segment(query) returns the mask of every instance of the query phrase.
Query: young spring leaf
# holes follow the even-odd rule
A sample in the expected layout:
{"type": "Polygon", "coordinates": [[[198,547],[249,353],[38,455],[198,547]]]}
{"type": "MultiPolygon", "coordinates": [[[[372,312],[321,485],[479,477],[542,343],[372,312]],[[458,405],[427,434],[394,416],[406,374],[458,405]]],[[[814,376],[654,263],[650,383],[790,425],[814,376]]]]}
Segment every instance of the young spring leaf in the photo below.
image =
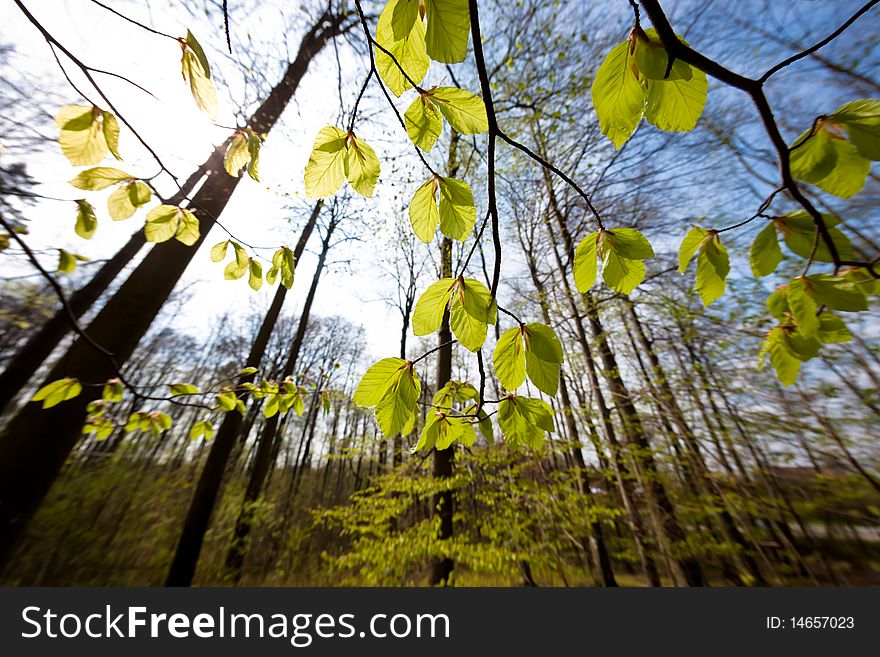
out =
{"type": "Polygon", "coordinates": [[[482,98],[468,91],[455,87],[434,87],[426,92],[436,105],[442,115],[457,132],[464,134],[480,134],[488,130],[488,120],[485,105],[482,98]]]}
{"type": "Polygon", "coordinates": [[[371,197],[380,173],[380,162],[374,151],[363,139],[356,137],[353,133],[349,133],[346,145],[346,152],[344,160],[344,170],[346,177],[354,190],[365,197],[371,197]]]}
{"type": "Polygon", "coordinates": [[[515,396],[511,395],[501,400],[498,405],[498,414],[499,424],[505,442],[515,447],[528,446],[534,448],[540,447],[544,439],[545,432],[554,430],[553,421],[553,412],[549,404],[541,400],[515,396]]]}
{"type": "Polygon", "coordinates": [[[405,127],[408,135],[414,144],[426,152],[431,150],[442,132],[443,118],[436,104],[431,100],[429,95],[420,93],[412,102],[404,113],[405,127]]]}
{"type": "Polygon", "coordinates": [[[42,408],[47,409],[52,407],[62,402],[75,398],[81,393],[82,387],[80,383],[74,378],[64,378],[48,384],[38,390],[30,401],[43,401],[42,408]]]}
{"type": "Polygon", "coordinates": [[[419,336],[428,335],[437,331],[441,326],[444,312],[453,290],[457,289],[457,279],[449,278],[444,278],[430,285],[424,293],[420,296],[415,305],[412,318],[412,327],[414,335],[419,336]]]}
{"type": "Polygon", "coordinates": [[[57,268],[57,271],[61,273],[71,274],[77,268],[77,257],[73,254],[63,249],[59,249],[59,260],[57,268]]]}
{"type": "Polygon", "coordinates": [[[790,162],[792,175],[796,178],[815,185],[829,193],[842,198],[849,198],[862,189],[870,169],[870,160],[864,157],[856,146],[844,137],[840,127],[828,118],[818,118],[813,127],[798,137],[791,147],[790,162]]]}
{"type": "Polygon", "coordinates": [[[457,63],[465,60],[470,32],[470,20],[468,4],[468,0],[424,0],[427,21],[426,38],[426,46],[427,54],[435,61],[446,63],[457,63]]]}
{"type": "MultiPolygon", "coordinates": [[[[782,236],[788,248],[794,253],[806,259],[812,256],[815,261],[830,263],[834,261],[826,243],[821,237],[816,243],[816,234],[817,228],[813,219],[805,210],[799,210],[780,217],[774,217],[772,221],[776,229],[782,236]],[[815,242],[816,248],[812,250],[815,242]]],[[[846,260],[854,259],[854,252],[851,242],[839,229],[834,227],[840,223],[839,218],[829,214],[821,214],[823,221],[840,258],[846,260]]]]}
{"type": "Polygon", "coordinates": [[[792,318],[796,323],[798,332],[805,337],[813,337],[817,335],[819,328],[819,320],[817,316],[817,308],[815,300],[806,293],[806,285],[804,279],[798,278],[791,281],[787,287],[787,298],[789,310],[792,318]]]}
{"type": "Polygon", "coordinates": [[[767,355],[769,354],[771,362],[781,383],[786,387],[796,382],[800,367],[800,360],[792,351],[787,330],[782,327],[776,327],[770,331],[762,344],[758,359],[758,370],[762,369],[767,355]]]}
{"type": "Polygon", "coordinates": [[[729,273],[729,257],[716,232],[693,226],[682,242],[679,253],[679,270],[682,274],[695,253],[697,253],[697,267],[695,288],[700,295],[705,307],[709,305],[724,294],[727,274],[729,273]]]}
{"type": "Polygon", "coordinates": [[[248,284],[254,291],[258,291],[262,285],[262,267],[258,260],[252,258],[249,263],[249,273],[248,284]]]}
{"type": "Polygon", "coordinates": [[[391,378],[390,384],[376,406],[375,413],[379,427],[385,437],[390,438],[401,431],[415,412],[421,388],[419,379],[411,363],[405,363],[391,378]]]}
{"type": "Polygon", "coordinates": [[[394,377],[399,370],[407,365],[407,361],[399,358],[385,358],[371,366],[363,376],[357,387],[353,396],[353,402],[358,405],[368,407],[375,406],[382,398],[392,383],[394,377]]]}
{"type": "Polygon", "coordinates": [[[573,270],[573,275],[576,287],[579,292],[583,294],[593,287],[596,279],[598,270],[597,263],[597,244],[598,232],[594,232],[589,234],[580,242],[575,251],[573,270]]]}
{"type": "Polygon", "coordinates": [[[115,168],[109,167],[96,167],[79,172],[77,176],[70,180],[69,184],[79,189],[87,191],[94,191],[101,190],[124,181],[130,180],[132,177],[125,172],[115,168]]]}
{"type": "Polygon", "coordinates": [[[612,49],[604,59],[597,72],[591,88],[591,94],[594,107],[600,122],[601,131],[611,140],[616,148],[622,146],[634,132],[644,112],[646,95],[645,90],[639,81],[634,65],[635,61],[631,49],[630,41],[625,41],[612,49]]]}
{"type": "Polygon", "coordinates": [[[470,351],[475,352],[482,346],[486,338],[488,325],[495,325],[496,319],[497,307],[488,290],[481,282],[471,278],[458,278],[456,282],[456,286],[452,293],[450,307],[450,327],[454,335],[461,345],[470,351]]]}
{"type": "Polygon", "coordinates": [[[434,176],[417,189],[409,208],[410,221],[416,234],[424,243],[432,241],[438,222],[442,233],[452,239],[465,240],[473,229],[476,221],[476,210],[471,189],[466,182],[452,178],[434,176]]]}
{"type": "Polygon", "coordinates": [[[782,259],[782,253],[778,243],[776,229],[772,223],[768,223],[756,236],[750,248],[750,264],[753,275],[757,278],[767,276],[775,271],[782,259]]]}
{"type": "Polygon", "coordinates": [[[647,104],[645,108],[645,117],[648,122],[660,129],[666,131],[684,132],[692,130],[696,125],[703,111],[707,97],[708,83],[706,73],[694,67],[691,79],[647,80],[647,104]]]}
{"type": "Polygon", "coordinates": [[[551,397],[555,396],[558,388],[560,371],[564,358],[561,344],[552,328],[542,323],[530,323],[525,325],[524,333],[526,369],[530,380],[540,390],[551,397]]]}
{"type": "Polygon", "coordinates": [[[667,76],[667,71],[669,59],[666,51],[655,29],[651,28],[642,32],[640,27],[634,30],[631,39],[635,41],[634,48],[634,56],[639,73],[650,80],[691,80],[694,74],[694,70],[688,63],[676,58],[667,76]]]}
{"type": "Polygon", "coordinates": [[[198,220],[192,212],[186,209],[168,205],[160,205],[153,209],[146,215],[145,234],[147,241],[160,243],[174,238],[188,246],[194,246],[200,237],[198,220]]]}
{"type": "Polygon", "coordinates": [[[77,214],[75,228],[75,233],[80,237],[84,239],[91,239],[96,230],[98,221],[93,206],[83,199],[76,200],[77,206],[77,214]]]}
{"type": "Polygon", "coordinates": [[[185,39],[179,39],[182,51],[182,58],[181,63],[183,79],[189,87],[197,106],[209,116],[212,120],[216,120],[218,109],[216,90],[212,81],[208,61],[201,46],[189,29],[185,39]]]}
{"type": "Polygon", "coordinates": [[[224,168],[230,176],[237,177],[240,175],[241,171],[247,164],[249,159],[248,146],[248,138],[243,132],[237,131],[233,137],[227,149],[224,159],[224,168]]]}
{"type": "Polygon", "coordinates": [[[868,310],[867,299],[856,284],[844,277],[827,274],[814,274],[803,278],[805,285],[805,292],[813,298],[818,305],[823,305],[829,308],[846,312],[856,312],[868,310]]]}
{"type": "Polygon", "coordinates": [[[415,84],[419,84],[429,69],[430,61],[426,48],[426,23],[419,15],[418,3],[411,0],[389,0],[379,17],[376,28],[376,43],[394,56],[394,60],[379,47],[375,47],[375,63],[380,76],[395,96],[399,96],[411,86],[400,69],[401,67],[415,84]]]}
{"type": "Polygon", "coordinates": [[[597,237],[597,252],[602,262],[602,271],[603,279],[609,287],[623,294],[629,294],[643,281],[645,274],[645,266],[643,260],[654,256],[653,250],[649,243],[640,232],[634,229],[624,228],[611,231],[605,230],[600,230],[597,237]]]}
{"type": "Polygon", "coordinates": [[[880,160],[880,99],[861,99],[844,104],[828,117],[833,124],[841,125],[848,135],[851,143],[855,146],[862,157],[875,161],[880,160]]]}
{"type": "Polygon", "coordinates": [[[291,289],[293,285],[295,268],[295,257],[293,251],[284,245],[273,255],[272,262],[272,266],[266,276],[266,280],[270,285],[274,284],[275,279],[280,271],[281,276],[281,283],[286,289],[291,289]]]}
{"type": "Polygon", "coordinates": [[[60,129],[59,143],[63,153],[73,166],[84,166],[97,164],[105,157],[109,150],[104,130],[105,113],[96,107],[71,105],[60,108],[56,117],[56,123],[60,129]]]}
{"type": "Polygon", "coordinates": [[[339,190],[345,179],[345,167],[346,141],[347,135],[344,131],[332,126],[326,126],[320,130],[316,137],[304,175],[304,180],[307,198],[322,198],[332,196],[339,190]]]}
{"type": "Polygon", "coordinates": [[[107,200],[108,210],[111,217],[114,221],[124,220],[130,218],[137,210],[137,209],[150,202],[152,195],[150,188],[147,184],[141,181],[133,181],[119,187],[111,193],[107,200]]]}
{"type": "Polygon", "coordinates": [[[509,391],[515,391],[525,381],[526,373],[525,350],[522,327],[515,327],[509,329],[502,334],[496,344],[493,354],[493,364],[496,375],[502,387],[509,391]]]}

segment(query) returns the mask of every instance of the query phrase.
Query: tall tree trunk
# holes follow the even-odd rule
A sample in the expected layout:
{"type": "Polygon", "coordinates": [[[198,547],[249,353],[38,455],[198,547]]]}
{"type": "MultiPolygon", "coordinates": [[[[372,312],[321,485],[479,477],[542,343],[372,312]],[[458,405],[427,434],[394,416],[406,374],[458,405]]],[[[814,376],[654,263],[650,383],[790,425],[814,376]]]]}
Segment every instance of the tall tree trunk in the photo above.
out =
{"type": "MultiPolygon", "coordinates": [[[[280,413],[266,420],[257,440],[257,449],[241,509],[236,524],[231,545],[227,554],[226,563],[227,573],[235,584],[239,581],[246,550],[247,539],[252,527],[255,503],[261,495],[270,466],[272,449],[278,430],[280,413]]],[[[288,358],[281,374],[281,380],[291,377],[294,373],[308,325],[311,310],[329,249],[336,222],[335,217],[329,224],[322,243],[322,248],[317,265],[299,320],[297,329],[288,358]]],[[[316,388],[315,395],[320,394],[316,388]]]]}

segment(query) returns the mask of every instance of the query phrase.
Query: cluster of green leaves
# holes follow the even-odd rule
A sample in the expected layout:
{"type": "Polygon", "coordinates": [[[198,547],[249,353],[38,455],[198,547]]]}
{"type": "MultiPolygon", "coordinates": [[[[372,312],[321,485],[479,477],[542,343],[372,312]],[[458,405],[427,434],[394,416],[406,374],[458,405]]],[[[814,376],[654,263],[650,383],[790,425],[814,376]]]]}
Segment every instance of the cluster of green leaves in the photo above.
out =
{"type": "Polygon", "coordinates": [[[693,129],[702,114],[707,94],[707,78],[704,72],[680,60],[675,60],[669,70],[667,53],[654,29],[643,30],[636,25],[625,40],[610,51],[597,71],[591,90],[593,104],[599,119],[602,132],[611,140],[616,148],[622,146],[634,132],[643,116],[648,122],[664,131],[688,131],[693,129]]]}
{"type": "Polygon", "coordinates": [[[472,191],[466,182],[452,178],[434,175],[416,190],[409,207],[409,218],[415,234],[425,243],[430,243],[433,239],[438,225],[445,236],[455,240],[464,241],[473,229],[476,221],[476,211],[472,191]]]}
{"type": "Polygon", "coordinates": [[[591,289],[595,282],[598,272],[597,257],[602,263],[602,275],[605,282],[612,289],[623,294],[630,294],[644,279],[646,273],[644,260],[654,256],[653,248],[641,232],[632,228],[622,228],[611,230],[601,229],[586,236],[576,248],[574,257],[573,274],[575,284],[579,292],[584,293],[591,289]]]}
{"type": "MultiPolygon", "coordinates": [[[[757,234],[750,248],[750,263],[753,274],[757,277],[763,277],[775,272],[783,257],[778,238],[780,235],[791,252],[805,259],[811,258],[818,262],[832,263],[833,259],[830,250],[824,240],[817,237],[817,227],[812,217],[806,211],[800,210],[781,216],[772,217],[768,225],[757,234]]],[[[854,256],[854,250],[848,237],[836,227],[841,222],[837,216],[822,213],[822,218],[837,252],[839,257],[844,260],[851,260],[854,256]]]]}
{"type": "Polygon", "coordinates": [[[59,143],[64,154],[73,166],[88,166],[98,164],[109,152],[118,160],[122,160],[118,149],[120,130],[118,121],[112,113],[93,106],[68,105],[60,108],[56,116],[56,123],[60,129],[59,143]]]}
{"type": "Polygon", "coordinates": [[[333,126],[326,126],[319,131],[304,172],[304,181],[307,198],[322,198],[334,195],[347,179],[355,191],[366,197],[371,197],[380,173],[380,162],[371,146],[352,132],[347,132],[333,126]]]}
{"type": "Polygon", "coordinates": [[[763,367],[767,354],[780,380],[786,386],[795,382],[799,372],[800,364],[817,356],[823,343],[849,342],[851,335],[843,320],[831,311],[855,312],[867,310],[867,295],[880,292],[876,279],[862,277],[856,269],[845,275],[819,274],[800,276],[774,291],[767,299],[767,308],[780,324],[769,331],[762,345],[759,357],[759,368],[763,367]]]}
{"type": "Polygon", "coordinates": [[[79,254],[71,253],[64,249],[58,249],[59,259],[56,271],[60,273],[70,274],[75,271],[79,261],[88,261],[88,258],[79,254]]]}
{"type": "Polygon", "coordinates": [[[247,170],[248,175],[255,181],[259,181],[259,158],[263,137],[249,127],[236,131],[227,149],[224,160],[224,168],[232,177],[239,177],[243,169],[247,170]]]}
{"type": "Polygon", "coordinates": [[[190,210],[176,206],[162,204],[152,209],[146,215],[145,234],[147,241],[158,243],[164,242],[173,238],[188,246],[193,246],[198,242],[200,235],[198,218],[190,210]]]}
{"type": "Polygon", "coordinates": [[[488,325],[494,325],[497,317],[497,306],[488,289],[480,281],[470,278],[459,277],[442,279],[429,286],[416,302],[412,319],[412,329],[416,336],[428,335],[439,330],[442,323],[445,310],[449,308],[449,318],[451,330],[460,344],[470,351],[475,352],[481,348],[486,339],[488,325]]]}
{"type": "Polygon", "coordinates": [[[471,384],[454,380],[446,383],[433,397],[431,407],[428,411],[425,424],[413,452],[423,449],[435,448],[441,450],[449,448],[453,443],[458,442],[466,446],[471,446],[476,442],[475,423],[488,441],[492,442],[493,438],[491,421],[482,408],[477,409],[478,392],[471,384]]]}
{"type": "Polygon", "coordinates": [[[421,383],[411,361],[398,358],[385,358],[370,367],[360,381],[353,397],[354,403],[366,407],[375,407],[375,417],[384,436],[390,437],[399,433],[406,435],[411,432],[415,424],[417,403],[421,392],[421,383]]]}
{"type": "Polygon", "coordinates": [[[78,380],[74,378],[64,378],[49,383],[38,390],[31,399],[31,402],[42,401],[42,408],[47,409],[55,406],[60,403],[77,397],[82,392],[82,386],[78,380]]]}
{"type": "Polygon", "coordinates": [[[564,360],[562,346],[552,328],[542,323],[528,323],[509,329],[502,334],[496,345],[493,355],[494,369],[500,383],[508,391],[515,391],[524,383],[527,374],[530,381],[540,390],[552,398],[557,392],[561,366],[564,360]]]}
{"type": "Polygon", "coordinates": [[[218,105],[216,89],[212,80],[208,61],[201,46],[191,31],[187,30],[187,37],[178,39],[182,52],[181,66],[183,79],[189,88],[198,107],[208,115],[212,121],[216,120],[219,107],[218,105]]]}
{"type": "Polygon", "coordinates": [[[790,165],[792,175],[796,178],[815,185],[828,193],[844,198],[849,198],[861,190],[864,186],[872,161],[880,160],[880,99],[861,99],[844,104],[831,114],[818,117],[811,128],[799,136],[790,148],[790,165]]]}
{"type": "Polygon", "coordinates": [[[457,132],[464,134],[480,134],[488,130],[488,120],[484,102],[480,97],[468,91],[455,87],[441,87],[433,86],[428,89],[417,88],[418,96],[414,99],[405,112],[404,117],[406,131],[414,145],[427,152],[431,150],[442,132],[444,117],[457,132]]]}
{"type": "Polygon", "coordinates": [[[277,414],[284,415],[292,409],[298,416],[302,415],[304,408],[304,396],[308,389],[296,384],[290,378],[280,382],[262,380],[259,384],[247,383],[242,384],[242,388],[250,392],[255,399],[267,398],[263,408],[264,417],[269,418],[277,414]]]}
{"type": "MultiPolygon", "coordinates": [[[[214,263],[224,261],[230,244],[233,250],[233,258],[226,266],[224,270],[224,276],[226,280],[238,280],[248,273],[248,284],[254,291],[258,291],[262,286],[263,280],[263,269],[261,263],[255,258],[248,256],[246,249],[240,244],[232,240],[225,240],[214,245],[211,250],[211,258],[214,263]]],[[[280,275],[281,284],[289,290],[293,285],[295,268],[295,257],[293,251],[286,246],[282,246],[273,254],[271,268],[266,272],[265,279],[269,285],[273,285],[280,275]]]]}
{"type": "Polygon", "coordinates": [[[150,432],[153,436],[157,436],[163,432],[171,429],[173,423],[171,417],[165,413],[160,411],[137,411],[130,415],[127,422],[124,427],[126,432],[140,431],[143,432],[150,432]]]}

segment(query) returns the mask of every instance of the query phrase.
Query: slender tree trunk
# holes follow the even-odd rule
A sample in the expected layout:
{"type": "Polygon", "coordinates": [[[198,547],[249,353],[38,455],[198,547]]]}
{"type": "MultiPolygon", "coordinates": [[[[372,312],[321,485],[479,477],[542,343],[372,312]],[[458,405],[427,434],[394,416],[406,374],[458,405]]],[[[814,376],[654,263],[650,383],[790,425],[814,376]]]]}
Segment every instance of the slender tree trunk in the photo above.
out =
{"type": "MultiPolygon", "coordinates": [[[[247,539],[252,527],[255,504],[262,493],[271,462],[270,457],[278,428],[280,413],[266,420],[258,438],[258,446],[243,503],[236,524],[231,545],[227,554],[226,565],[227,573],[235,584],[240,580],[247,539]]],[[[312,306],[330,246],[332,236],[336,223],[335,217],[330,223],[322,243],[322,248],[314,275],[299,320],[297,329],[288,358],[280,377],[283,380],[293,375],[308,325],[312,306]]],[[[316,389],[315,396],[319,394],[316,389]]]]}
{"type": "MultiPolygon", "coordinates": [[[[442,347],[437,351],[436,364],[436,386],[438,390],[451,380],[452,364],[452,336],[449,321],[448,307],[444,312],[444,318],[438,334],[438,344],[442,347]]],[[[432,505],[435,514],[440,520],[437,538],[441,541],[450,539],[453,534],[453,492],[448,490],[433,495],[432,505]]],[[[434,448],[432,476],[441,479],[451,478],[453,472],[454,446],[441,450],[434,448]]],[[[454,566],[452,558],[443,557],[435,560],[432,566],[430,581],[431,586],[444,586],[449,585],[454,566]]],[[[450,238],[444,237],[441,242],[441,278],[452,277],[452,244],[450,238]]]]}

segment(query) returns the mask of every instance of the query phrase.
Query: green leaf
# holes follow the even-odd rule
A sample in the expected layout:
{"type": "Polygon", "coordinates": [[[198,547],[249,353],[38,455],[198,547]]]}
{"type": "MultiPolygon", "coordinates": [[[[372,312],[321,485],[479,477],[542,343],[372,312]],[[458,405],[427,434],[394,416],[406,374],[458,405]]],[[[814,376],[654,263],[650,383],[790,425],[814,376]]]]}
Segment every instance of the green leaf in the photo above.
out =
{"type": "Polygon", "coordinates": [[[43,401],[42,408],[47,409],[52,407],[62,402],[75,398],[81,393],[82,387],[80,383],[74,378],[64,378],[48,384],[38,390],[30,401],[43,401]]]}
{"type": "MultiPolygon", "coordinates": [[[[816,239],[816,226],[812,217],[805,210],[798,210],[781,217],[773,217],[773,223],[777,230],[782,236],[789,249],[796,254],[806,259],[810,257],[813,252],[813,246],[816,239]]],[[[841,259],[851,261],[854,257],[854,251],[850,241],[836,226],[840,220],[832,215],[823,213],[821,216],[841,259]]],[[[834,262],[826,242],[820,237],[817,243],[813,259],[819,262],[834,262]]]]}
{"type": "Polygon", "coordinates": [[[766,301],[767,306],[769,311],[775,318],[781,322],[786,320],[788,314],[790,314],[790,310],[788,304],[787,285],[778,289],[769,295],[766,301]]]}
{"type": "Polygon", "coordinates": [[[542,323],[528,323],[525,328],[525,345],[526,367],[529,378],[536,387],[549,396],[554,397],[558,389],[560,371],[564,358],[561,344],[552,328],[542,323]]]}
{"type": "Polygon", "coordinates": [[[691,66],[679,59],[675,59],[668,78],[666,74],[668,63],[668,56],[659,36],[654,28],[650,28],[640,34],[636,32],[631,38],[635,37],[635,59],[638,70],[641,75],[651,80],[677,80],[682,79],[689,80],[693,77],[694,72],[691,66]]]}
{"type": "Polygon", "coordinates": [[[692,130],[696,125],[703,111],[706,102],[708,85],[706,73],[693,67],[693,75],[690,79],[664,80],[647,80],[647,104],[645,110],[645,117],[648,122],[662,130],[683,132],[692,130]]]}
{"type": "Polygon", "coordinates": [[[295,255],[293,251],[284,245],[273,256],[272,263],[272,268],[267,275],[267,282],[273,285],[275,276],[280,270],[281,276],[281,284],[288,289],[291,289],[293,285],[295,269],[295,255]],[[270,273],[272,277],[270,281],[270,273]]]}
{"type": "Polygon", "coordinates": [[[844,104],[827,118],[835,124],[842,125],[846,131],[852,144],[856,147],[861,156],[870,160],[880,160],[880,99],[861,99],[844,104]]]}
{"type": "Polygon", "coordinates": [[[552,418],[552,411],[546,403],[541,400],[510,396],[498,402],[498,418],[503,437],[508,444],[515,447],[528,446],[534,448],[540,447],[544,439],[545,431],[553,431],[552,418]]]}
{"type": "Polygon", "coordinates": [[[757,278],[767,276],[775,271],[782,259],[782,253],[779,246],[775,226],[769,222],[756,236],[750,248],[750,264],[753,275],[757,278]]]}
{"type": "Polygon", "coordinates": [[[103,129],[103,114],[98,108],[74,105],[61,107],[56,117],[56,123],[60,129],[59,143],[62,151],[72,165],[77,166],[95,165],[104,158],[109,149],[103,129]]]}
{"type": "Polygon", "coordinates": [[[353,189],[364,197],[371,197],[380,173],[380,162],[373,149],[362,139],[350,134],[348,141],[347,148],[344,159],[344,172],[353,189]]]}
{"type": "Polygon", "coordinates": [[[445,278],[430,285],[417,301],[414,310],[412,318],[412,327],[414,335],[419,336],[428,335],[437,331],[442,324],[443,314],[450,296],[457,285],[456,279],[445,278]]]}
{"type": "Polygon", "coordinates": [[[405,125],[407,133],[414,144],[426,152],[431,150],[442,132],[443,120],[441,113],[428,94],[420,93],[409,106],[404,114],[405,125]]]}
{"type": "Polygon", "coordinates": [[[525,349],[523,341],[523,333],[521,327],[515,327],[509,329],[502,334],[496,344],[493,354],[493,364],[496,375],[502,387],[509,391],[514,391],[525,382],[526,372],[525,349]]]}
{"type": "Polygon", "coordinates": [[[800,367],[800,361],[792,352],[787,337],[786,331],[779,326],[770,331],[762,346],[759,356],[758,369],[763,367],[765,356],[769,354],[771,362],[777,374],[778,379],[786,386],[790,385],[796,381],[800,367]]]}
{"type": "Polygon", "coordinates": [[[75,228],[75,233],[83,239],[91,239],[96,230],[98,221],[93,207],[85,200],[81,199],[76,201],[77,205],[77,214],[75,228]]]}
{"type": "Polygon", "coordinates": [[[194,385],[187,383],[178,383],[169,385],[170,394],[173,396],[194,395],[199,394],[199,389],[194,385]]]}
{"type": "Polygon", "coordinates": [[[841,198],[850,198],[863,188],[870,170],[870,160],[861,156],[855,146],[849,142],[832,138],[831,143],[837,155],[835,165],[829,174],[819,179],[809,181],[825,191],[841,198]]]}
{"type": "Polygon", "coordinates": [[[376,406],[376,418],[384,437],[391,437],[400,432],[415,411],[421,388],[419,379],[411,364],[407,362],[404,366],[397,370],[391,378],[390,384],[376,406]]]}
{"type": "Polygon", "coordinates": [[[488,325],[496,323],[496,306],[491,297],[489,290],[480,282],[470,277],[456,280],[456,286],[452,293],[450,308],[450,328],[461,345],[470,351],[475,352],[485,343],[488,325]]]}
{"type": "Polygon", "coordinates": [[[575,250],[573,269],[573,275],[577,291],[583,294],[591,289],[595,282],[598,270],[597,263],[597,244],[598,232],[594,232],[586,236],[579,244],[575,250]]]}
{"type": "Polygon", "coordinates": [[[798,332],[805,337],[813,337],[817,335],[820,323],[817,314],[817,306],[813,298],[806,293],[806,286],[803,279],[798,278],[791,281],[787,288],[788,305],[793,319],[797,325],[798,332]]]}
{"type": "Polygon", "coordinates": [[[485,105],[482,98],[468,91],[455,87],[437,87],[428,91],[440,112],[455,130],[463,134],[480,134],[488,130],[488,120],[485,105]]]}
{"type": "Polygon", "coordinates": [[[848,342],[852,339],[852,335],[846,326],[843,320],[829,311],[823,311],[819,316],[819,326],[817,336],[821,342],[826,343],[848,342]]]}
{"type": "Polygon", "coordinates": [[[395,96],[399,96],[412,86],[400,69],[402,68],[415,84],[419,84],[429,69],[430,59],[426,50],[426,26],[424,21],[418,17],[418,6],[415,0],[390,0],[381,13],[376,28],[376,42],[391,54],[393,58],[376,46],[375,51],[375,63],[380,76],[395,96]]]}
{"type": "Polygon", "coordinates": [[[116,160],[120,161],[123,159],[119,153],[118,148],[118,144],[120,133],[120,129],[119,124],[115,115],[107,111],[101,112],[103,118],[102,127],[102,131],[109,150],[116,160]]]}
{"type": "Polygon", "coordinates": [[[441,178],[439,180],[439,211],[440,231],[449,238],[464,241],[474,229],[477,214],[473,196],[470,186],[466,182],[452,178],[441,178]]]}
{"type": "Polygon", "coordinates": [[[718,237],[717,233],[710,232],[703,241],[699,251],[696,278],[696,284],[695,288],[700,295],[704,306],[708,306],[723,295],[726,287],[726,278],[729,271],[729,257],[726,250],[718,237]]]}
{"type": "Polygon", "coordinates": [[[619,256],[611,247],[604,251],[602,275],[605,282],[610,288],[623,294],[629,294],[643,281],[645,274],[645,267],[642,260],[631,260],[619,256]]]}
{"type": "Polygon", "coordinates": [[[439,189],[439,177],[431,177],[416,190],[409,207],[409,218],[415,234],[425,243],[429,243],[433,240],[435,232],[440,220],[437,198],[437,193],[439,189]]]}
{"type": "Polygon", "coordinates": [[[230,412],[235,410],[236,406],[237,397],[235,393],[231,391],[225,391],[220,393],[216,397],[216,401],[220,409],[225,412],[230,412]]]}
{"type": "Polygon", "coordinates": [[[600,123],[601,130],[618,148],[626,142],[635,130],[644,112],[646,97],[646,92],[638,79],[634,59],[630,52],[630,43],[626,41],[611,49],[599,68],[591,88],[592,101],[600,123]]]}
{"type": "Polygon", "coordinates": [[[185,41],[181,39],[182,55],[181,65],[184,80],[187,84],[198,107],[208,115],[212,121],[217,119],[218,105],[215,87],[211,79],[209,66],[203,50],[193,34],[188,29],[185,41]]]}
{"type": "Polygon", "coordinates": [[[118,221],[130,218],[140,207],[149,203],[152,197],[151,191],[148,185],[141,181],[133,181],[114,190],[110,195],[107,202],[109,214],[114,221],[118,221]]]}
{"type": "Polygon", "coordinates": [[[77,258],[69,252],[63,249],[59,249],[59,262],[57,268],[58,272],[69,274],[73,273],[77,266],[77,258]]]}
{"type": "Polygon", "coordinates": [[[855,312],[867,310],[867,300],[855,284],[843,277],[826,274],[816,274],[805,277],[806,291],[818,304],[832,309],[849,312],[855,312]]]}
{"type": "Polygon", "coordinates": [[[686,235],[680,246],[678,258],[678,272],[684,274],[687,268],[694,255],[700,247],[706,237],[708,231],[698,226],[693,226],[686,235]]]}
{"type": "Polygon", "coordinates": [[[259,160],[262,143],[261,137],[251,129],[247,128],[248,142],[248,147],[249,161],[247,167],[248,174],[254,181],[259,181],[259,160]]]}
{"type": "Polygon", "coordinates": [[[807,181],[818,180],[829,174],[833,169],[836,163],[837,153],[832,144],[833,138],[827,130],[817,129],[812,135],[810,130],[801,134],[790,147],[790,171],[795,178],[807,181]]]}
{"type": "Polygon", "coordinates": [[[169,205],[161,205],[152,209],[146,216],[145,233],[147,241],[160,243],[168,240],[173,237],[187,246],[193,246],[199,240],[199,222],[193,213],[185,209],[169,205]]]}
{"type": "Polygon", "coordinates": [[[258,291],[262,285],[262,265],[255,259],[251,259],[249,265],[249,275],[248,284],[254,291],[258,291]]]}
{"type": "Polygon", "coordinates": [[[131,176],[125,172],[115,168],[109,167],[95,167],[81,172],[74,178],[69,181],[69,184],[79,189],[90,191],[95,191],[104,189],[112,185],[131,179],[131,176]]]}
{"type": "Polygon", "coordinates": [[[630,228],[619,228],[614,230],[604,231],[602,238],[603,240],[603,245],[611,248],[621,257],[633,260],[643,260],[654,256],[653,250],[648,240],[644,237],[640,231],[630,228]]]}
{"type": "Polygon", "coordinates": [[[247,164],[249,159],[248,144],[248,138],[241,132],[236,132],[227,149],[224,159],[224,168],[230,176],[236,177],[240,176],[242,170],[247,164]]]}
{"type": "Polygon", "coordinates": [[[226,240],[215,245],[211,248],[210,255],[212,262],[219,262],[225,259],[228,245],[230,244],[229,240],[226,240]]]}
{"type": "Polygon", "coordinates": [[[334,195],[342,185],[345,179],[346,133],[338,128],[331,126],[326,126],[320,130],[316,138],[304,174],[304,181],[307,198],[322,198],[334,195]]]}
{"type": "Polygon", "coordinates": [[[371,407],[377,404],[391,385],[394,377],[399,370],[407,365],[407,361],[399,358],[385,358],[371,366],[363,376],[357,387],[352,399],[355,404],[362,406],[371,407]]]}
{"type": "Polygon", "coordinates": [[[427,54],[435,61],[446,63],[457,63],[462,61],[466,58],[470,27],[470,20],[468,4],[468,0],[424,0],[427,18],[426,45],[427,54]]]}

